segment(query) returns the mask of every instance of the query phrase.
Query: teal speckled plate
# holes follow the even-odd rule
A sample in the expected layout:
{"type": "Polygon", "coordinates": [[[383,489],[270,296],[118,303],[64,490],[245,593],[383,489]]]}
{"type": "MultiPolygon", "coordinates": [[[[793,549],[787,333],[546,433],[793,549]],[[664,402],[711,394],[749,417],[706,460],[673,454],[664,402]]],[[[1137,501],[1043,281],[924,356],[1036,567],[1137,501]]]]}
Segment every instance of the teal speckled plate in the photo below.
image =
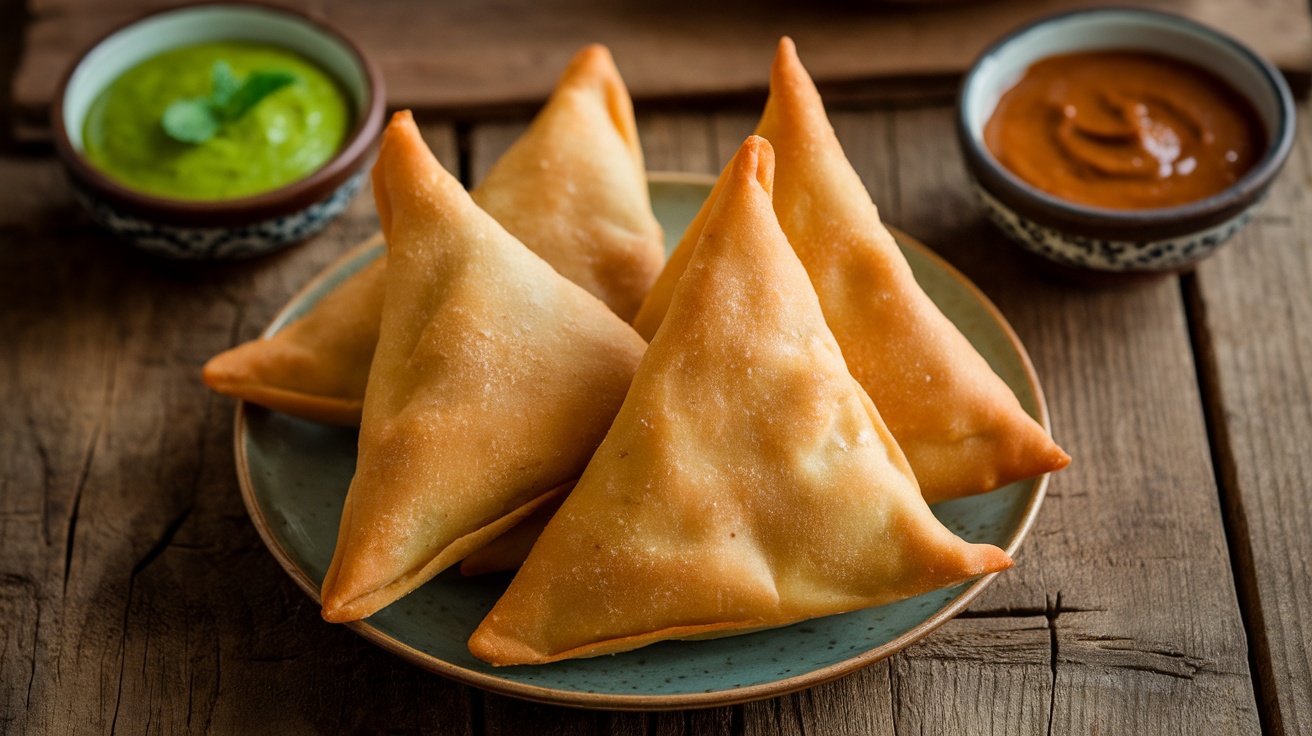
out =
{"type": "MultiPolygon", "coordinates": [[[[964,609],[993,576],[892,604],[740,636],[693,642],[665,642],[622,654],[536,666],[494,668],[470,655],[465,642],[509,582],[509,574],[464,578],[453,568],[370,618],[347,625],[372,642],[424,668],[483,689],[522,698],[579,707],[648,710],[714,706],[774,696],[816,685],[870,664],[909,645],[964,609]]],[[[304,421],[239,402],[235,421],[235,445],[239,480],[251,518],[272,553],[291,576],[315,601],[333,552],[343,500],[354,470],[358,432],[304,421]]],[[[1011,387],[1027,410],[1047,428],[1047,413],[1040,388],[1025,351],[1000,313],[966,278],[919,243],[895,233],[921,285],[1011,387]]],[[[971,542],[991,542],[1014,555],[1039,508],[1047,476],[1010,485],[991,493],[935,505],[933,511],[949,528],[971,542]]],[[[704,176],[652,174],[651,201],[671,249],[715,183],[704,176]]],[[[272,334],[308,310],[332,288],[383,252],[376,238],[357,249],[298,293],[264,333],[272,334]]]]}

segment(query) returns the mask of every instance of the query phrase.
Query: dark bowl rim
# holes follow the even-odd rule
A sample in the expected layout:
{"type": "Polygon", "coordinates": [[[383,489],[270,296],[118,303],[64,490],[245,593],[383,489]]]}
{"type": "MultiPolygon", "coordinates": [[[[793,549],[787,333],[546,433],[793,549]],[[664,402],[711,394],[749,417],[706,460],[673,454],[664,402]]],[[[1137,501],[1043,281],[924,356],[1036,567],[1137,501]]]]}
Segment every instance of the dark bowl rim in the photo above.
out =
{"type": "Polygon", "coordinates": [[[232,226],[256,222],[300,210],[327,197],[354,173],[371,149],[381,131],[385,107],[385,84],[380,69],[351,38],[327,23],[298,11],[255,0],[216,0],[194,4],[156,9],[142,14],[107,31],[78,53],[62,75],[51,108],[51,122],[55,147],[78,185],[122,208],[130,214],[183,226],[232,226]],[[114,36],[142,22],[158,16],[193,12],[202,9],[226,7],[249,8],[289,17],[338,42],[354,57],[366,80],[366,98],[356,111],[354,124],[343,145],[327,162],[306,176],[278,188],[247,197],[221,200],[194,200],[174,199],[140,192],[118,182],[95,167],[73,145],[67,134],[64,105],[68,85],[89,54],[114,36]]]}
{"type": "MultiPolygon", "coordinates": [[[[1048,15],[1014,28],[987,47],[975,60],[963,79],[957,95],[956,129],[968,166],[987,172],[989,176],[976,176],[982,186],[1000,199],[1024,203],[1046,215],[1045,219],[1088,226],[1109,231],[1146,228],[1160,232],[1196,223],[1203,227],[1215,221],[1225,219],[1235,211],[1260,198],[1287,160],[1295,136],[1296,116],[1292,93],[1282,74],[1270,63],[1242,42],[1219,30],[1178,14],[1140,8],[1110,6],[1070,11],[1048,15]],[[1122,210],[1081,205],[1052,195],[1022,180],[999,162],[974,135],[967,121],[966,97],[985,63],[1016,40],[1046,25],[1079,17],[1094,17],[1108,15],[1124,15],[1161,20],[1190,28],[1232,49],[1264,77],[1275,97],[1278,110],[1275,130],[1261,159],[1239,180],[1217,194],[1178,206],[1137,210],[1122,210]]],[[[1250,91],[1235,89],[1251,104],[1256,105],[1250,91]]]]}

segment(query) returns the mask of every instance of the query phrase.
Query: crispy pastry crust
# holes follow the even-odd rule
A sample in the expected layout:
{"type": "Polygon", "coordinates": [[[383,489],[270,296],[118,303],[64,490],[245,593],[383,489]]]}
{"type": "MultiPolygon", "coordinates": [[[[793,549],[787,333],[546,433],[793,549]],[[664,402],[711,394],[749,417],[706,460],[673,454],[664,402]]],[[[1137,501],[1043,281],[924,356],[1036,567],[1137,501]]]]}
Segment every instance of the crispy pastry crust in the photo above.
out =
{"type": "Polygon", "coordinates": [[[374,190],[389,257],[380,334],[365,397],[356,472],[347,495],[334,557],[323,585],[323,616],[334,623],[366,617],[413,589],[520,521],[581,472],[617,412],[646,343],[598,299],[558,274],[473,203],[465,189],[432,157],[408,111],[396,114],[385,132],[374,174],[374,190]]]}
{"type": "Polygon", "coordinates": [[[687,270],[676,288],[668,315],[649,346],[614,424],[574,489],[546,528],[511,585],[470,639],[470,652],[495,665],[532,664],[625,651],[661,640],[725,636],[891,602],[1010,567],[1011,559],[995,546],[966,544],[939,523],[921,496],[906,461],[862,387],[850,375],[805,271],[780,229],[771,205],[773,159],[768,142],[749,137],[730,166],[687,270]]]}
{"type": "MultiPolygon", "coordinates": [[[[780,41],[772,72],[770,97],[755,133],[770,141],[778,158],[773,206],[783,230],[809,274],[824,313],[852,373],[869,394],[909,460],[929,503],[989,491],[1011,482],[1066,467],[1070,458],[1020,405],[1012,392],[917,284],[903,255],[880,219],[877,208],[845,156],[824,111],[823,104],[790,39],[780,41]]],[[[634,319],[635,328],[648,340],[656,333],[728,174],[727,170],[690,226],[634,319]]]]}

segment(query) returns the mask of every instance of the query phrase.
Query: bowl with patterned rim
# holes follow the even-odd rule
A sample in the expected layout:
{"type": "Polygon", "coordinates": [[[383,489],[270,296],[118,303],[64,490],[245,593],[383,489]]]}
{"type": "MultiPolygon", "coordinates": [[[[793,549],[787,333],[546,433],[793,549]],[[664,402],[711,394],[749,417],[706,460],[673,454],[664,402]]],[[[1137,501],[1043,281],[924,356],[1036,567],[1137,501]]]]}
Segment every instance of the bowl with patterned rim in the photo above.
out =
{"type": "Polygon", "coordinates": [[[343,211],[364,183],[371,154],[382,125],[385,101],[382,75],[355,43],[333,28],[292,10],[251,3],[221,2],[156,11],[116,29],[92,45],[67,71],[56,93],[52,114],[53,139],[77,198],[99,225],[144,251],[170,259],[193,260],[240,259],[272,252],[316,234],[343,211]],[[164,52],[201,43],[222,41],[266,44],[293,51],[326,71],[338,84],[352,111],[352,125],[336,154],[316,170],[280,188],[240,198],[205,201],[177,199],[142,192],[125,185],[90,163],[84,153],[83,127],[96,96],[127,70],[164,52]]]}
{"type": "Polygon", "coordinates": [[[1148,10],[1109,8],[1070,12],[1043,18],[1010,33],[985,50],[966,75],[958,97],[957,134],[971,182],[990,219],[1015,243],[1050,269],[1084,282],[1109,283],[1133,281],[1188,270],[1221,246],[1252,219],[1289,154],[1293,142],[1295,112],[1289,87],[1278,71],[1244,44],[1217,30],[1179,16],[1148,10]],[[1266,146],[1253,167],[1225,190],[1203,199],[1176,206],[1134,210],[1093,207],[1064,200],[1027,183],[1000,163],[984,142],[984,130],[999,101],[1033,63],[1060,54],[1104,50],[1152,52],[1202,68],[1248,99],[1265,133],[1266,146]]]}

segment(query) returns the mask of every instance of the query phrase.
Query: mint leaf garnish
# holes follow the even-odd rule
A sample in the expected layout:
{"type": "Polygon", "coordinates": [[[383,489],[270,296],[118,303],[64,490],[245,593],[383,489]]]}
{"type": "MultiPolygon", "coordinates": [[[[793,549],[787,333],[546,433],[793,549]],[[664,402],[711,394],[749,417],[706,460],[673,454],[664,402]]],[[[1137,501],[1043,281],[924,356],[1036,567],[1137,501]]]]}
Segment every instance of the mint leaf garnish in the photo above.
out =
{"type": "Polygon", "coordinates": [[[241,85],[241,81],[237,78],[230,65],[225,60],[218,60],[213,64],[211,72],[212,86],[210,98],[214,104],[220,107],[226,105],[233,95],[241,85]]]}
{"type": "Polygon", "coordinates": [[[203,143],[214,137],[225,124],[237,121],[268,96],[297,81],[297,76],[287,71],[261,70],[253,72],[244,79],[239,79],[226,61],[217,60],[211,70],[211,91],[208,97],[175,100],[166,109],[160,122],[167,135],[181,142],[195,144],[203,143]]]}
{"type": "Polygon", "coordinates": [[[199,144],[210,140],[218,131],[222,124],[208,98],[179,99],[170,104],[163,114],[161,122],[164,130],[169,136],[183,143],[199,144]]]}
{"type": "Polygon", "coordinates": [[[283,71],[255,71],[246,77],[242,83],[220,107],[220,117],[227,122],[235,121],[244,115],[266,97],[298,80],[294,74],[283,71]]]}

